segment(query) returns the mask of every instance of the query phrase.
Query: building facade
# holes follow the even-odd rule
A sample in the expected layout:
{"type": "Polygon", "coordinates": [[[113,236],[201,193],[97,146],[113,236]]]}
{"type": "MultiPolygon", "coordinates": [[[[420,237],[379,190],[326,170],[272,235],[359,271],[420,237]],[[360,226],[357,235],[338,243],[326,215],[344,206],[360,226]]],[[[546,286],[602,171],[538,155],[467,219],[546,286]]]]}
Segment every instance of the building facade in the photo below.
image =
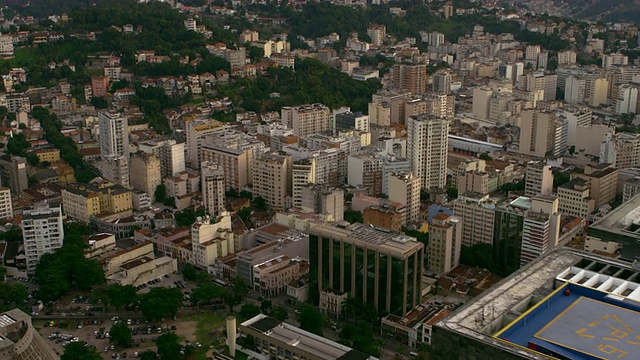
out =
{"type": "Polygon", "coordinates": [[[139,152],[130,157],[130,185],[134,188],[145,192],[151,196],[153,201],[155,201],[155,193],[157,186],[161,184],[161,164],[159,159],[155,155],[142,152],[139,152]]]}
{"type": "Polygon", "coordinates": [[[389,200],[397,203],[405,204],[406,208],[406,223],[412,223],[423,220],[420,211],[420,205],[421,179],[410,172],[406,173],[398,173],[390,174],[389,183],[389,200]]]}
{"type": "Polygon", "coordinates": [[[444,188],[446,183],[448,142],[449,121],[445,119],[436,118],[425,116],[418,116],[409,119],[407,129],[407,154],[411,169],[414,174],[421,178],[421,185],[423,189],[444,188]]]}
{"type": "Polygon", "coordinates": [[[21,225],[23,233],[23,239],[28,273],[33,274],[35,271],[41,256],[48,253],[52,253],[61,247],[63,243],[64,233],[61,208],[58,206],[50,206],[47,202],[38,203],[32,208],[24,211],[21,225]]]}
{"type": "Polygon", "coordinates": [[[281,212],[287,208],[287,199],[290,195],[291,173],[291,156],[281,153],[270,153],[262,156],[253,163],[253,192],[254,196],[260,196],[266,200],[266,204],[273,209],[281,212]]]}
{"type": "Polygon", "coordinates": [[[439,213],[433,217],[429,229],[429,241],[427,251],[427,269],[438,274],[445,274],[459,265],[460,254],[462,243],[462,230],[463,224],[459,219],[443,213],[439,213]]]}
{"type": "Polygon", "coordinates": [[[209,215],[215,217],[225,210],[225,182],[224,180],[225,176],[224,171],[218,164],[206,161],[201,164],[201,185],[203,204],[205,209],[209,215]]]}

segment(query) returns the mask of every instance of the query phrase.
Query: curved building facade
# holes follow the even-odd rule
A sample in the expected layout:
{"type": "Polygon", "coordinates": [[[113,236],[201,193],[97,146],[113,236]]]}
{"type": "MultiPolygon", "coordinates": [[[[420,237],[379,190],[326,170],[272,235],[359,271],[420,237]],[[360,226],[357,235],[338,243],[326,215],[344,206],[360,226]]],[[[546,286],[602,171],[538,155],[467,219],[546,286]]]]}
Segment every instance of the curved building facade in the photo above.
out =
{"type": "Polygon", "coordinates": [[[0,360],[56,360],[60,358],[44,340],[32,325],[30,316],[18,309],[14,309],[0,314],[0,360]]]}

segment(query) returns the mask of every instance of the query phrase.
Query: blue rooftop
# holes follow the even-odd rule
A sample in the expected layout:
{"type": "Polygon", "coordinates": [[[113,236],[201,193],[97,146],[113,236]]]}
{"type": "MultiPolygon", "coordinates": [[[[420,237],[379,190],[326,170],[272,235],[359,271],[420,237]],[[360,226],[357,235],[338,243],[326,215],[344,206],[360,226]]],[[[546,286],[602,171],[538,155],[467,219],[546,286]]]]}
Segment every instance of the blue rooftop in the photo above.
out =
{"type": "Polygon", "coordinates": [[[594,289],[571,283],[564,283],[550,295],[541,301],[495,335],[495,337],[514,344],[543,354],[562,359],[582,360],[603,359],[640,359],[640,303],[630,299],[625,300],[594,289]]]}

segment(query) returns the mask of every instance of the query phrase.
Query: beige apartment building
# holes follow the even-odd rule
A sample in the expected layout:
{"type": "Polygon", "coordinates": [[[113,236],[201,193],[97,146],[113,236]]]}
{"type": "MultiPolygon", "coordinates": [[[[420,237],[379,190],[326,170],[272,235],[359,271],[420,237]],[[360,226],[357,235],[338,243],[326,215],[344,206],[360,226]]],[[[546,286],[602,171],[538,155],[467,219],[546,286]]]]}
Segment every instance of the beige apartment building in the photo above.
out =
{"type": "Polygon", "coordinates": [[[462,243],[462,232],[463,224],[458,218],[442,213],[433,216],[429,229],[429,241],[427,251],[427,269],[438,274],[445,274],[459,265],[460,254],[462,243]]]}
{"type": "Polygon", "coordinates": [[[254,290],[259,292],[267,296],[275,296],[287,292],[287,285],[293,280],[299,279],[301,275],[308,274],[309,269],[309,265],[308,261],[290,257],[286,255],[282,255],[258,264],[253,267],[254,290]]]}
{"type": "Polygon", "coordinates": [[[217,163],[208,162],[202,162],[201,171],[201,188],[204,208],[210,216],[217,216],[225,210],[225,203],[224,199],[225,191],[224,180],[225,176],[224,171],[217,163]]]}
{"type": "MultiPolygon", "coordinates": [[[[472,171],[467,171],[469,172],[464,172],[459,175],[457,183],[457,188],[459,193],[472,192],[483,194],[487,194],[491,192],[489,186],[490,177],[488,173],[484,172],[472,171]]],[[[495,186],[491,186],[492,190],[495,191],[495,186]]]]}
{"type": "Polygon", "coordinates": [[[449,120],[422,115],[410,118],[407,124],[407,154],[411,169],[414,174],[421,178],[421,186],[425,189],[444,188],[446,184],[448,142],[449,120]]]}
{"type": "Polygon", "coordinates": [[[462,231],[462,244],[466,246],[472,246],[480,243],[489,244],[493,244],[493,239],[495,215],[495,203],[490,199],[488,195],[473,193],[464,193],[454,201],[454,212],[456,216],[464,225],[462,231]]]}
{"type": "Polygon", "coordinates": [[[595,208],[611,203],[615,199],[616,195],[619,171],[610,164],[603,164],[595,165],[587,164],[584,169],[584,173],[573,173],[572,177],[584,179],[590,183],[590,195],[595,201],[595,208]]]}
{"type": "Polygon", "coordinates": [[[88,224],[90,216],[104,213],[121,214],[122,217],[131,215],[132,205],[132,195],[131,191],[119,185],[114,184],[110,182],[104,182],[97,186],[90,184],[75,184],[65,187],[62,191],[62,204],[65,215],[78,221],[88,224]]]}
{"type": "Polygon", "coordinates": [[[11,190],[7,187],[0,187],[0,219],[9,219],[13,217],[13,210],[11,194],[11,190]]]}
{"type": "Polygon", "coordinates": [[[222,148],[206,144],[201,146],[201,160],[219,164],[223,169],[225,176],[225,189],[228,190],[232,188],[239,190],[252,183],[252,169],[253,149],[246,149],[242,150],[222,148]]]}
{"type": "Polygon", "coordinates": [[[155,191],[158,185],[162,184],[161,173],[161,164],[159,159],[155,155],[142,152],[139,152],[132,155],[130,159],[130,183],[133,188],[146,192],[155,202],[155,191]]]}
{"type": "Polygon", "coordinates": [[[406,205],[406,223],[412,223],[421,221],[422,217],[420,211],[420,203],[421,179],[410,172],[401,172],[399,173],[393,173],[389,175],[389,200],[395,202],[401,203],[406,205]]]}
{"type": "Polygon", "coordinates": [[[282,124],[293,130],[293,134],[301,138],[309,135],[323,132],[331,129],[331,124],[332,112],[328,107],[322,104],[317,103],[291,107],[283,107],[281,110],[281,120],[282,124]]]}
{"type": "Polygon", "coordinates": [[[290,192],[292,159],[290,155],[279,153],[268,153],[253,162],[253,196],[260,196],[265,199],[268,206],[277,211],[282,211],[286,209],[287,205],[287,198],[290,192]]]}
{"type": "Polygon", "coordinates": [[[590,185],[588,181],[581,178],[575,178],[557,188],[558,210],[562,215],[568,215],[585,219],[587,219],[589,214],[595,210],[595,200],[590,195],[590,185]]]}
{"type": "Polygon", "coordinates": [[[396,63],[393,67],[392,76],[393,84],[394,88],[401,90],[406,90],[416,95],[426,93],[427,77],[427,64],[418,64],[396,63]]]}
{"type": "Polygon", "coordinates": [[[520,131],[519,152],[521,153],[543,158],[549,155],[553,154],[555,139],[555,115],[551,112],[543,112],[536,110],[526,110],[522,112],[520,131]]]}
{"type": "Polygon", "coordinates": [[[542,161],[536,161],[532,162],[529,162],[526,167],[525,184],[525,197],[531,197],[539,195],[551,195],[553,190],[553,173],[550,166],[542,161]]]}

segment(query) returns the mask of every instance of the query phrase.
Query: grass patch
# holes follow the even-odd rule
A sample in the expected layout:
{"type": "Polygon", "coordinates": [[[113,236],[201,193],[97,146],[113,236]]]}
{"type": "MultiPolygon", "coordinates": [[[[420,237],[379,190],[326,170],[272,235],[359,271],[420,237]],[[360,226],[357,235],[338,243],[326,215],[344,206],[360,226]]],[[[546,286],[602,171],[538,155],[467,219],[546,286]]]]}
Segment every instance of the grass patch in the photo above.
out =
{"type": "MultiPolygon", "coordinates": [[[[236,349],[235,354],[235,359],[240,360],[246,360],[248,359],[248,355],[236,349]]],[[[224,349],[223,354],[228,355],[229,355],[229,350],[228,346],[225,345],[224,349]]]]}
{"type": "Polygon", "coordinates": [[[210,348],[210,346],[216,338],[210,335],[213,331],[225,325],[225,316],[205,312],[200,314],[185,317],[184,320],[196,322],[196,328],[195,333],[197,341],[202,344],[202,348],[198,349],[189,359],[200,360],[207,360],[206,354],[210,348]]]}

